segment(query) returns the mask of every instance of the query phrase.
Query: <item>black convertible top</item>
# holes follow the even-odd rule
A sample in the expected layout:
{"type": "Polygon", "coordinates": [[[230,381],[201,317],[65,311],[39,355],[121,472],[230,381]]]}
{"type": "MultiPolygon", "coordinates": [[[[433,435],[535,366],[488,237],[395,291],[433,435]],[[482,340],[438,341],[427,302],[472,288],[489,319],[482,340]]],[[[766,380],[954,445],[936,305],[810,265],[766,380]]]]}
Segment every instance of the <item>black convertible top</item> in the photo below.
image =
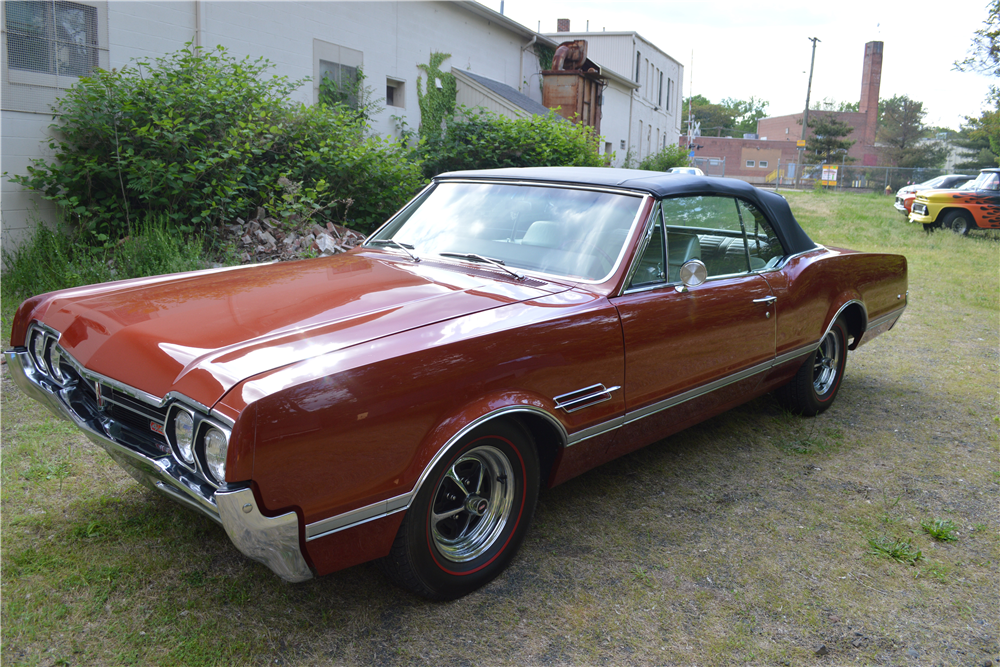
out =
{"type": "Polygon", "coordinates": [[[742,198],[754,204],[768,217],[789,253],[793,254],[813,249],[816,245],[801,228],[795,219],[786,200],[780,195],[760,189],[738,179],[639,170],[592,167],[532,167],[448,172],[435,177],[435,181],[458,179],[477,179],[544,182],[623,188],[650,194],[658,198],[690,196],[724,195],[742,198]]]}

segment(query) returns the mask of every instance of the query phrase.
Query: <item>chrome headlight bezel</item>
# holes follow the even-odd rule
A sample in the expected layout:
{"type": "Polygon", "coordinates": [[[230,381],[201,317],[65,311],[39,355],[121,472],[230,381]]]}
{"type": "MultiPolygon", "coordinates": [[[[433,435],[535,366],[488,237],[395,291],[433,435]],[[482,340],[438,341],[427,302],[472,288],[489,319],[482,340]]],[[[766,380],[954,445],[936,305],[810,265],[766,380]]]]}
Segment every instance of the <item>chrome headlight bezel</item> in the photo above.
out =
{"type": "Polygon", "coordinates": [[[193,411],[178,403],[173,403],[168,410],[165,425],[165,432],[169,446],[178,462],[193,472],[196,471],[196,451],[198,419],[193,411]],[[182,439],[178,431],[178,419],[186,419],[190,421],[189,437],[182,439]]]}
{"type": "Polygon", "coordinates": [[[47,337],[45,331],[37,327],[32,329],[29,342],[29,351],[37,370],[46,375],[50,373],[45,361],[45,352],[47,345],[47,337]]]}
{"type": "Polygon", "coordinates": [[[229,433],[220,427],[209,422],[204,422],[203,434],[200,439],[200,450],[203,454],[204,460],[203,467],[208,476],[218,484],[225,484],[226,460],[228,455],[229,433]]]}

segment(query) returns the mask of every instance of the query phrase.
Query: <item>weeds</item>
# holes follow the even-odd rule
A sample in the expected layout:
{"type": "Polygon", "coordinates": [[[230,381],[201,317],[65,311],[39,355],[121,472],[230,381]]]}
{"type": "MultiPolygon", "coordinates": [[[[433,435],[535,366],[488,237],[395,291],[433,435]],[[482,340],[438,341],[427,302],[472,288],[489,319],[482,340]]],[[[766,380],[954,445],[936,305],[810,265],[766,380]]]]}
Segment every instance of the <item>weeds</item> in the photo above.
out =
{"type": "Polygon", "coordinates": [[[938,541],[949,542],[957,541],[958,537],[954,531],[958,528],[951,520],[937,518],[932,521],[928,520],[921,522],[921,526],[925,532],[938,541]]]}
{"type": "Polygon", "coordinates": [[[914,565],[923,558],[921,550],[913,546],[910,539],[903,540],[895,539],[884,536],[868,539],[869,549],[868,553],[872,555],[886,557],[892,560],[909,565],[914,565]]]}

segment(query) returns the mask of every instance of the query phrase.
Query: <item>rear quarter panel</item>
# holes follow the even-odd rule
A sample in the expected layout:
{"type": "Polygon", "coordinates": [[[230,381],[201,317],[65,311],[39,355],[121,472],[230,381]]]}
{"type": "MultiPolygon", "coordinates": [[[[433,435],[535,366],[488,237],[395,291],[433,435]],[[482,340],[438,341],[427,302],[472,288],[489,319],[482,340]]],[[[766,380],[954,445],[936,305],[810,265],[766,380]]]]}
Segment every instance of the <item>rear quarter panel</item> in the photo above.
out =
{"type": "MultiPolygon", "coordinates": [[[[891,254],[863,253],[833,248],[821,248],[791,259],[784,270],[764,274],[778,298],[776,305],[777,322],[776,339],[776,352],[778,356],[818,342],[841,309],[852,301],[859,301],[865,308],[868,320],[859,323],[862,328],[870,321],[905,306],[907,289],[907,265],[905,256],[891,254]]],[[[858,338],[864,331],[852,329],[851,334],[858,338]]]]}

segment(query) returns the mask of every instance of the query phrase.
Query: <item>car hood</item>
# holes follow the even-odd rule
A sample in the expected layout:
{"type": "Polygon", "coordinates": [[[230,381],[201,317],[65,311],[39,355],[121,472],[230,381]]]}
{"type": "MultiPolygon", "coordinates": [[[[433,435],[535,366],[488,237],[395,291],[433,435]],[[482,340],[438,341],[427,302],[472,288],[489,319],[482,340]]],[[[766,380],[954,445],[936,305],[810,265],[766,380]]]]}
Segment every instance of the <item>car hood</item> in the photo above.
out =
{"type": "Polygon", "coordinates": [[[238,382],[264,372],[401,331],[569,289],[565,286],[529,279],[520,282],[486,269],[395,259],[389,252],[353,252],[328,258],[186,274],[55,292],[37,310],[43,322],[61,333],[60,344],[72,357],[88,369],[158,397],[175,391],[210,407],[238,382]]]}

